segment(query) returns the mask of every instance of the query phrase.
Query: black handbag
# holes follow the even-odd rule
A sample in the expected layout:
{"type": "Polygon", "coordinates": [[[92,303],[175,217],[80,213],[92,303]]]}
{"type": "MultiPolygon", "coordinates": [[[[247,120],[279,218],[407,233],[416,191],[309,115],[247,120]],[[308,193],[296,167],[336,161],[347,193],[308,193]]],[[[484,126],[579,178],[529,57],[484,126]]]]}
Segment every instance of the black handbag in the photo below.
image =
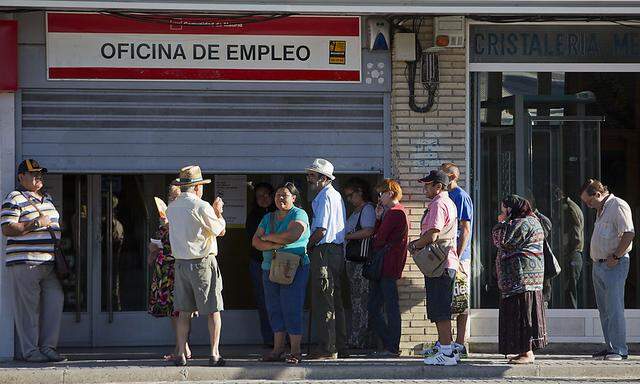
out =
{"type": "Polygon", "coordinates": [[[545,237],[543,248],[544,260],[544,280],[550,280],[556,277],[560,274],[561,270],[559,263],[552,250],[549,243],[545,237]]]}
{"type": "MultiPolygon", "coordinates": [[[[54,230],[48,226],[47,230],[51,237],[54,247],[54,270],[57,277],[61,280],[68,278],[71,274],[71,269],[67,260],[62,250],[61,246],[60,241],[56,236],[54,230]]],[[[34,207],[38,214],[42,216],[42,213],[35,203],[33,202],[32,198],[24,193],[22,193],[23,197],[34,207]]]]}
{"type": "Polygon", "coordinates": [[[544,280],[547,281],[552,279],[558,276],[561,272],[561,268],[557,259],[555,256],[548,240],[550,236],[552,227],[551,225],[551,221],[539,212],[536,209],[535,215],[539,222],[543,230],[544,234],[543,249],[544,271],[544,280]]]}
{"type": "Polygon", "coordinates": [[[48,230],[54,242],[55,242],[54,247],[54,268],[56,275],[58,279],[63,280],[71,276],[71,269],[67,260],[64,254],[60,244],[60,240],[57,240],[55,233],[50,227],[48,230]]]}
{"type": "Polygon", "coordinates": [[[390,247],[388,245],[380,249],[371,251],[369,256],[365,262],[363,267],[362,272],[363,277],[369,280],[380,280],[382,276],[382,271],[383,267],[384,257],[390,247]]]}
{"type": "MultiPolygon", "coordinates": [[[[371,236],[363,239],[351,240],[348,241],[345,250],[345,257],[347,261],[359,263],[365,263],[367,260],[370,252],[371,242],[371,236]]],[[[362,213],[363,208],[359,214],[357,224],[354,231],[358,231],[362,229],[360,221],[362,213]]]]}

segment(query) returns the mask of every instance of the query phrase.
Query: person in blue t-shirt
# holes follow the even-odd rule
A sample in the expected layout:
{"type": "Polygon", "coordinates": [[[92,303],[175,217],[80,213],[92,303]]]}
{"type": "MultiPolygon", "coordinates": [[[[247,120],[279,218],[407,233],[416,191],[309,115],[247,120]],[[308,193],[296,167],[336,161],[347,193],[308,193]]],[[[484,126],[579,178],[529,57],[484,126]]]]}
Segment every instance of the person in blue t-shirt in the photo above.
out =
{"type": "MultiPolygon", "coordinates": [[[[460,175],[460,169],[453,163],[443,163],[440,169],[449,175],[450,180],[449,191],[449,196],[454,202],[456,206],[458,215],[458,223],[457,252],[460,262],[460,269],[467,280],[467,289],[469,289],[471,282],[471,243],[473,227],[473,205],[472,200],[468,193],[458,186],[458,182],[460,175]]],[[[454,347],[461,357],[466,357],[467,353],[465,345],[466,329],[468,314],[468,310],[463,313],[458,315],[456,320],[457,326],[456,339],[454,347]]]]}
{"type": "Polygon", "coordinates": [[[293,205],[301,199],[298,190],[293,183],[288,182],[276,189],[275,198],[276,212],[266,214],[262,219],[252,239],[252,246],[264,252],[262,265],[265,300],[270,323],[274,334],[274,346],[272,351],[263,357],[262,361],[285,361],[292,364],[298,364],[301,359],[301,344],[303,332],[303,308],[307,284],[309,277],[310,261],[306,250],[310,235],[308,215],[304,210],[293,205]],[[271,265],[273,250],[276,250],[299,255],[301,259],[293,280],[289,285],[285,285],[273,282],[269,278],[269,272],[271,265]],[[284,355],[286,333],[290,336],[291,351],[290,355],[284,355]]]}

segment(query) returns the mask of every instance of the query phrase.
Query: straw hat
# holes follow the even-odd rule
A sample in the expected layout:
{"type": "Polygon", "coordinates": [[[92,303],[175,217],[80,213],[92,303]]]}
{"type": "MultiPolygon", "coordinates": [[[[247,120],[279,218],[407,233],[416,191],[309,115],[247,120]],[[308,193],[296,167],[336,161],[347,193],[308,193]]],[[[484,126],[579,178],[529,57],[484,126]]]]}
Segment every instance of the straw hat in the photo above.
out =
{"type": "Polygon", "coordinates": [[[170,184],[182,187],[187,186],[207,184],[211,183],[211,179],[203,179],[201,170],[198,165],[191,165],[180,169],[179,178],[176,179],[170,184]]]}
{"type": "Polygon", "coordinates": [[[327,160],[321,158],[317,158],[310,167],[309,167],[304,170],[315,172],[327,176],[330,180],[334,180],[336,178],[333,174],[334,168],[333,164],[327,160]]]}

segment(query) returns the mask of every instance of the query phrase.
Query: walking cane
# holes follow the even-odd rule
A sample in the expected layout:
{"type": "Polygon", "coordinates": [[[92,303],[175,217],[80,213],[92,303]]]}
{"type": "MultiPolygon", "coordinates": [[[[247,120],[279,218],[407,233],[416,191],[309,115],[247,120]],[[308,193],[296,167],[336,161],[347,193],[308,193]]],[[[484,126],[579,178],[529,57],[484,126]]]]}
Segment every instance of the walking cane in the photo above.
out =
{"type": "Polygon", "coordinates": [[[308,325],[307,345],[307,355],[310,355],[311,351],[311,334],[312,314],[312,305],[309,306],[308,325]]]}

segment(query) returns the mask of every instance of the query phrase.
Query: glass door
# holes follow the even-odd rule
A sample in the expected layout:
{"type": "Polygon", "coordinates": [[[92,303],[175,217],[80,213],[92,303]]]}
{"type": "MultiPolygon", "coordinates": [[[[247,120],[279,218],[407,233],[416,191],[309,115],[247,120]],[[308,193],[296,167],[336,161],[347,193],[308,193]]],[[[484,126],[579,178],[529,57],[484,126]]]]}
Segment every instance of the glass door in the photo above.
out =
{"type": "Polygon", "coordinates": [[[472,78],[472,103],[471,123],[474,128],[473,163],[473,190],[476,206],[476,218],[473,266],[474,284],[472,288],[473,305],[477,308],[497,308],[499,296],[495,270],[496,250],[492,243],[490,233],[499,212],[499,201],[508,194],[516,193],[531,200],[540,213],[548,218],[552,226],[550,244],[563,269],[561,275],[553,280],[547,288],[550,308],[582,309],[595,307],[592,287],[588,249],[589,239],[593,226],[593,216],[581,203],[578,191],[587,177],[600,177],[601,142],[600,135],[604,117],[588,115],[596,101],[593,92],[586,91],[570,94],[562,76],[544,76],[528,73],[473,73],[472,78]]]}
{"type": "Polygon", "coordinates": [[[169,345],[173,343],[173,333],[168,319],[156,319],[147,313],[147,307],[152,271],[147,261],[149,239],[154,236],[159,224],[157,211],[154,202],[154,195],[165,199],[168,182],[166,175],[101,175],[92,180],[96,198],[94,204],[95,229],[100,241],[95,246],[98,257],[93,259],[95,264],[93,279],[94,290],[100,294],[94,295],[95,303],[93,307],[94,326],[93,341],[95,346],[169,345]]]}
{"type": "Polygon", "coordinates": [[[92,303],[92,296],[88,277],[90,269],[90,254],[89,231],[91,224],[91,218],[88,205],[89,197],[87,191],[88,176],[82,175],[72,175],[50,174],[46,176],[45,184],[48,192],[52,195],[55,204],[61,215],[61,221],[62,233],[61,246],[72,270],[72,274],[62,282],[64,294],[64,303],[60,339],[60,346],[91,346],[92,319],[90,310],[92,303]]]}
{"type": "Polygon", "coordinates": [[[579,190],[583,182],[589,177],[600,178],[600,133],[602,118],[584,116],[564,117],[533,117],[529,126],[532,132],[532,156],[529,162],[531,179],[526,182],[527,194],[541,214],[550,220],[552,227],[549,243],[562,268],[561,275],[551,281],[551,286],[546,288],[549,308],[588,308],[594,306],[591,280],[591,267],[588,254],[588,239],[584,236],[592,233],[594,217],[583,208],[579,199],[579,190]]]}

